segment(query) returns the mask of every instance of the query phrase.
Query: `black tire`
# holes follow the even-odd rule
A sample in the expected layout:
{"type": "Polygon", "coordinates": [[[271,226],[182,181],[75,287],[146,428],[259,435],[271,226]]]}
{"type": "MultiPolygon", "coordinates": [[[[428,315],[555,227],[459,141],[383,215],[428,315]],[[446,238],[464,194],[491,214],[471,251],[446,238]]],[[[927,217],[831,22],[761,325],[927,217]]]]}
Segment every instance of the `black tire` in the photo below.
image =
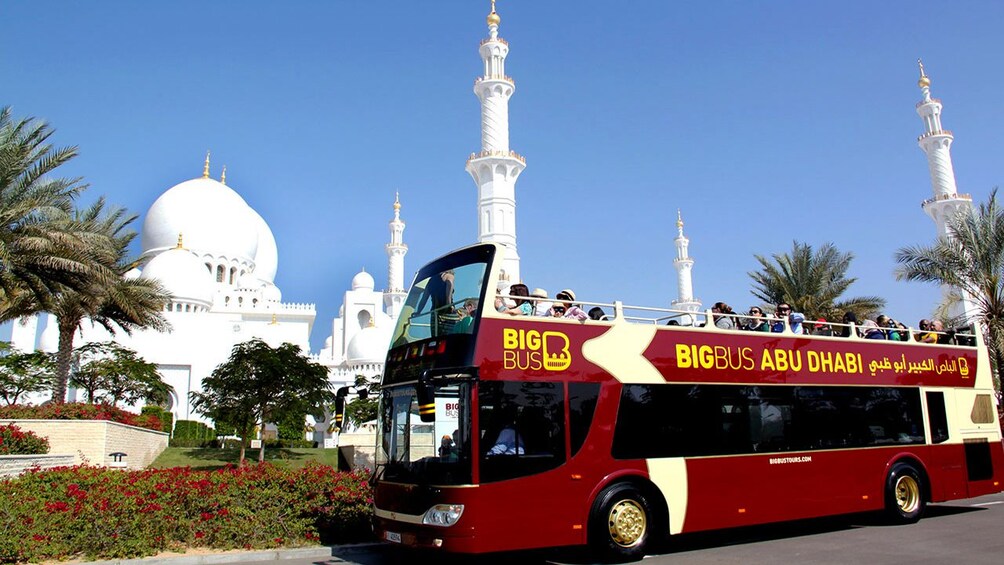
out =
{"type": "Polygon", "coordinates": [[[904,462],[894,464],[886,479],[885,492],[885,513],[888,521],[893,524],[908,524],[917,522],[923,513],[926,505],[925,493],[926,489],[924,476],[913,464],[904,462]]]}
{"type": "Polygon", "coordinates": [[[588,532],[589,544],[604,558],[618,562],[639,560],[644,557],[647,545],[652,537],[653,517],[652,507],[647,497],[633,485],[626,483],[619,483],[610,486],[600,493],[593,505],[590,514],[588,532]]]}

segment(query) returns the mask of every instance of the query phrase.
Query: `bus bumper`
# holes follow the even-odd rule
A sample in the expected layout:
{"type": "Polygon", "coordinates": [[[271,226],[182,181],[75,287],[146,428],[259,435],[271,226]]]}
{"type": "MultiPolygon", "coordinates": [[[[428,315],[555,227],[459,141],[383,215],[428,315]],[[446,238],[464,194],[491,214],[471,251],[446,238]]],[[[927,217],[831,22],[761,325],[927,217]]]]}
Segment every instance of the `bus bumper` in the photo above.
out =
{"type": "Polygon", "coordinates": [[[464,527],[458,529],[421,526],[377,518],[376,533],[381,541],[391,544],[417,548],[438,550],[453,553],[477,553],[473,533],[464,527]]]}

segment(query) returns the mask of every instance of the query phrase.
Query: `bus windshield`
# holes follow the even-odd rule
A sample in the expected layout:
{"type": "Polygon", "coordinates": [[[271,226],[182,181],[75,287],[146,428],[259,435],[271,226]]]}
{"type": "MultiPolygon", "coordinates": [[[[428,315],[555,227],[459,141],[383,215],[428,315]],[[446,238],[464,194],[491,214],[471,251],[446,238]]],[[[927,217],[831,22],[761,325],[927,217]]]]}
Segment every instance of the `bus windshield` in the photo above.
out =
{"type": "Polygon", "coordinates": [[[393,348],[432,338],[461,333],[471,334],[477,321],[479,306],[483,299],[486,273],[493,249],[485,246],[470,248],[471,253],[454,254],[432,263],[421,270],[412,286],[396,326],[391,343],[393,348]]]}
{"type": "Polygon", "coordinates": [[[438,384],[435,388],[436,420],[430,423],[420,422],[415,386],[406,385],[385,389],[382,394],[379,437],[376,461],[380,478],[385,480],[402,481],[430,484],[463,484],[471,482],[470,431],[470,381],[438,384]]]}

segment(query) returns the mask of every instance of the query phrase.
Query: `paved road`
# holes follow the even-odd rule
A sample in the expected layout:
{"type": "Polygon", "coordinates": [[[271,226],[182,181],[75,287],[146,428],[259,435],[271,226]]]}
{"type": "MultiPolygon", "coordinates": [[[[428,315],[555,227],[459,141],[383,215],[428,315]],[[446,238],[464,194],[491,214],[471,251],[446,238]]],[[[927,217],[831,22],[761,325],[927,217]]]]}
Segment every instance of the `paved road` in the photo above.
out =
{"type": "MultiPolygon", "coordinates": [[[[746,565],[792,563],[814,565],[847,564],[873,565],[884,564],[929,564],[962,563],[969,565],[1001,565],[1004,560],[1004,494],[983,497],[930,506],[924,519],[917,524],[905,526],[885,526],[873,515],[858,515],[745,528],[712,533],[691,534],[674,538],[659,554],[647,557],[643,565],[741,564],[746,565]]],[[[282,565],[305,565],[325,563],[354,563],[362,565],[389,565],[403,563],[414,563],[499,565],[511,563],[522,565],[541,565],[558,564],[583,565],[594,563],[585,549],[512,553],[487,556],[444,556],[437,553],[417,553],[396,547],[380,546],[363,552],[337,553],[329,560],[284,560],[282,565]]]]}

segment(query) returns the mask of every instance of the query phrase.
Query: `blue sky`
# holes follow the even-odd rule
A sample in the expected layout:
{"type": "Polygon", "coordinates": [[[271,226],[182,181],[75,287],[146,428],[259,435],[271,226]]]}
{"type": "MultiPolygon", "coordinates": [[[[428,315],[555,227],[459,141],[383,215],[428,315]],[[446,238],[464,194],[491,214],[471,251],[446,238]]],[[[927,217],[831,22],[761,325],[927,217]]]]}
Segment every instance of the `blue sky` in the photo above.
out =
{"type": "MultiPolygon", "coordinates": [[[[552,292],[571,286],[582,300],[665,306],[677,294],[673,262],[676,210],[681,208],[694,259],[694,292],[708,305],[722,299],[740,309],[753,304],[747,272],[757,268],[753,255],[789,251],[794,240],[853,252],[851,295],[879,295],[889,300],[887,313],[910,324],[929,314],[940,294],[934,286],[894,281],[894,252],[901,246],[931,242],[935,226],[919,207],[931,193],[926,158],[915,142],[923,127],[913,107],[919,99],[916,59],[921,56],[944,107],[943,123],[956,137],[952,152],[959,190],[981,201],[1001,182],[1000,150],[1004,145],[1000,33],[1004,4],[990,1],[780,2],[554,1],[500,0],[501,34],[511,45],[506,69],[518,87],[510,103],[510,143],[529,165],[517,183],[517,231],[524,281],[552,292]]],[[[56,144],[79,145],[81,154],[63,173],[84,176],[92,186],[84,201],[103,195],[141,215],[167,188],[201,174],[206,149],[212,150],[214,178],[226,163],[228,183],[270,223],[279,247],[278,283],[286,301],[316,303],[318,314],[311,340],[315,351],[324,340],[353,275],[364,267],[384,289],[393,194],[400,190],[409,275],[432,257],[476,240],[476,188],[463,167],[469,153],[480,150],[480,108],[471,86],[483,68],[476,47],[487,34],[488,0],[321,2],[7,2],[0,10],[0,105],[12,105],[15,115],[45,118],[57,129],[56,144]]]]}

